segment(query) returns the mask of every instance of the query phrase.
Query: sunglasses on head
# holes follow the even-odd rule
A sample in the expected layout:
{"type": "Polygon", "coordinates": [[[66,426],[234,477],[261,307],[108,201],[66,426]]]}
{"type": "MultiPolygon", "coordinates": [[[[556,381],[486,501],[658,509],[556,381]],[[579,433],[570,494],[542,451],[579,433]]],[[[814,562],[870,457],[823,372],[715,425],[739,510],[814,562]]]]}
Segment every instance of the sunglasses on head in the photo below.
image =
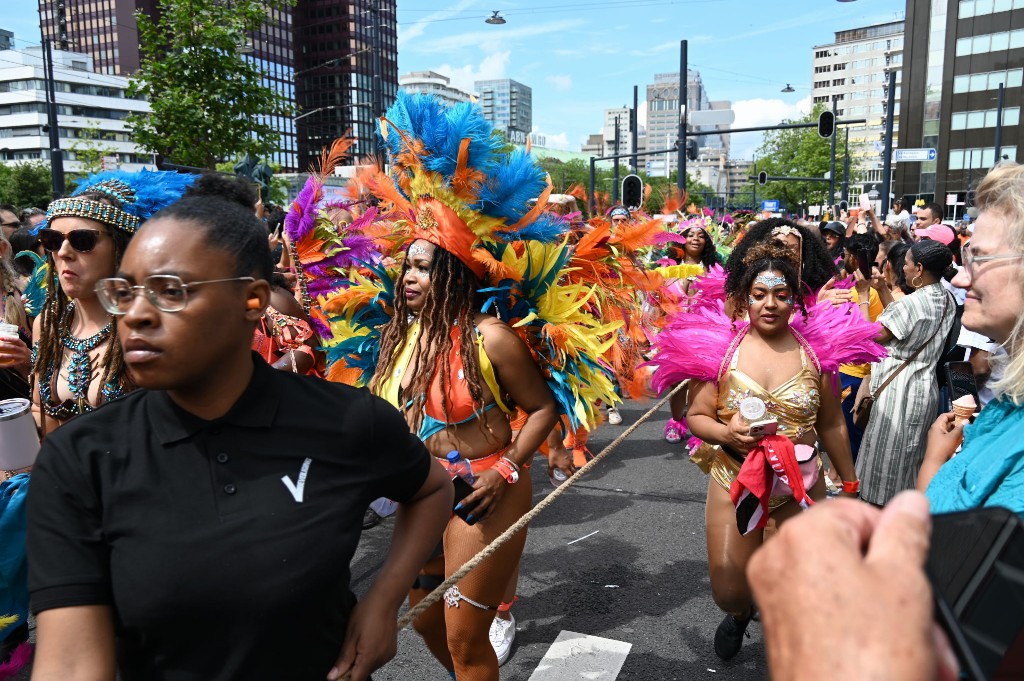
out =
{"type": "Polygon", "coordinates": [[[66,239],[75,251],[85,253],[94,249],[102,232],[92,229],[77,229],[64,233],[51,228],[45,228],[40,230],[37,236],[41,244],[46,251],[52,253],[59,251],[66,239]]]}

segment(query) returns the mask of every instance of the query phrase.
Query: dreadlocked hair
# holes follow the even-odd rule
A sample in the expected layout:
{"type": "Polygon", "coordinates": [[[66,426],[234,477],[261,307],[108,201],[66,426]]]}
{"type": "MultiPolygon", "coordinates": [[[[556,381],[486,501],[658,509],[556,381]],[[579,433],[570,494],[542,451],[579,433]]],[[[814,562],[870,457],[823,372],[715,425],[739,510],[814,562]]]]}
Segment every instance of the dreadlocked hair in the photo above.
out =
{"type": "MultiPolygon", "coordinates": [[[[727,296],[732,296],[739,291],[746,291],[740,283],[744,275],[744,261],[748,252],[757,245],[772,240],[771,232],[778,227],[786,226],[797,230],[801,236],[802,247],[801,258],[801,280],[815,292],[827,283],[829,279],[839,274],[833,259],[828,253],[822,240],[810,232],[807,228],[782,218],[769,218],[758,222],[750,228],[740,243],[735,246],[726,263],[727,277],[725,288],[727,296]]],[[[802,296],[807,291],[794,288],[795,294],[802,296]]]]}
{"type": "MultiPolygon", "coordinates": [[[[451,379],[450,354],[453,346],[452,327],[458,327],[464,375],[474,404],[474,413],[479,417],[483,412],[482,374],[477,349],[474,320],[477,291],[481,285],[473,274],[456,256],[437,246],[431,262],[429,287],[425,292],[424,305],[419,314],[421,351],[414,353],[416,359],[406,372],[414,376],[402,401],[410,405],[405,411],[407,421],[415,433],[423,423],[425,400],[433,380],[437,375],[443,397],[442,407],[445,421],[450,423],[449,395],[451,379]]],[[[395,363],[407,338],[412,319],[405,298],[405,277],[411,262],[407,256],[403,263],[395,292],[395,314],[381,332],[379,363],[369,386],[374,389],[392,375],[395,363]]],[[[478,419],[479,426],[483,429],[483,419],[478,419]]]]}
{"type": "Polygon", "coordinates": [[[759,243],[748,249],[743,260],[745,267],[739,282],[739,289],[730,295],[733,303],[733,320],[737,319],[747,312],[749,292],[757,276],[767,271],[776,271],[782,274],[793,295],[794,303],[806,318],[807,312],[803,296],[798,294],[800,279],[797,270],[797,262],[789,250],[775,243],[759,243]]]}
{"type": "MultiPolygon", "coordinates": [[[[63,292],[52,253],[47,253],[48,272],[46,286],[47,294],[39,316],[40,334],[36,341],[36,359],[32,369],[35,374],[41,377],[46,367],[61,360],[64,347],[61,340],[62,324],[67,320],[70,325],[69,313],[71,301],[63,292]]],[[[101,386],[112,384],[126,391],[135,387],[127,371],[115,322],[111,327],[110,336],[102,360],[101,386]]],[[[115,257],[111,275],[117,271],[132,235],[103,223],[98,222],[113,241],[115,257]]],[[[81,194],[81,198],[111,205],[116,205],[107,195],[100,192],[89,191],[81,194]]]]}

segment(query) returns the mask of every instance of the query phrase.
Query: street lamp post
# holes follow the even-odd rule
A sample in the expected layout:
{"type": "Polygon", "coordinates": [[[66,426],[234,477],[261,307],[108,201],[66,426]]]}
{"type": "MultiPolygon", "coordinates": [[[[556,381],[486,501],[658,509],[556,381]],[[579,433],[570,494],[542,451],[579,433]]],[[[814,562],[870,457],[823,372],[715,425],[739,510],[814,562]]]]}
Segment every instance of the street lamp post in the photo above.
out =
{"type": "Polygon", "coordinates": [[[53,65],[52,42],[46,36],[41,23],[41,48],[43,59],[45,89],[46,93],[47,122],[49,138],[52,184],[52,191],[55,199],[64,195],[65,189],[65,178],[62,151],[60,147],[59,126],[56,104],[53,65]]]}

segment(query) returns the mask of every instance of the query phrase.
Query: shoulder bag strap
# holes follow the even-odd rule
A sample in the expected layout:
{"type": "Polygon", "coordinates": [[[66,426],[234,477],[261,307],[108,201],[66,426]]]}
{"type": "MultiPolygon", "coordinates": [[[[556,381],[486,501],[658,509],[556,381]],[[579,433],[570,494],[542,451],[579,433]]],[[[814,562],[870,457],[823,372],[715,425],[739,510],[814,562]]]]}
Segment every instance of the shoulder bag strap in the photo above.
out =
{"type": "MultiPolygon", "coordinates": [[[[906,360],[892,373],[872,395],[872,398],[877,400],[879,395],[890,382],[897,377],[924,349],[930,340],[930,339],[923,344],[906,360]]],[[[944,308],[943,317],[949,309],[949,294],[944,297],[944,308]]],[[[949,293],[944,291],[944,293],[949,293]]]]}

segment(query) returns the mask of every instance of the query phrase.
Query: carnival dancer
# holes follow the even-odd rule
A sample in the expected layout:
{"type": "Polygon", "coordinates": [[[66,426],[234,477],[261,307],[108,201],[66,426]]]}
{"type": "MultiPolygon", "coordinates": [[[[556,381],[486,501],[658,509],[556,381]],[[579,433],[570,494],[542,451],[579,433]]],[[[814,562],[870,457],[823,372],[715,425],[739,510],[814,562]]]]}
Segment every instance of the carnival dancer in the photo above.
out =
{"type": "Polygon", "coordinates": [[[129,173],[115,171],[102,173],[85,179],[71,197],[56,200],[49,205],[45,221],[40,224],[37,234],[48,255],[47,297],[33,329],[34,374],[38,385],[34,400],[39,411],[38,422],[43,434],[77,415],[87,412],[128,392],[133,384],[127,373],[112,317],[101,305],[94,289],[96,282],[115,273],[129,242],[142,223],[158,210],[176,200],[192,182],[193,176],[165,171],[129,173]]]}
{"type": "MultiPolygon", "coordinates": [[[[526,150],[506,151],[477,107],[467,103],[446,110],[434,97],[401,94],[382,122],[380,133],[387,150],[391,177],[370,166],[361,168],[356,181],[379,201],[381,219],[393,225],[391,242],[404,241],[393,265],[386,256],[354,273],[351,285],[318,301],[334,332],[327,344],[331,377],[354,378],[403,410],[410,427],[439,460],[454,450],[471,465],[474,491],[456,507],[468,518],[452,517],[440,552],[425,567],[409,599],[414,604],[525,513],[532,502],[528,465],[561,411],[576,426],[598,422],[594,403],[615,401],[610,369],[599,362],[618,325],[604,325],[584,310],[592,294],[585,286],[568,284],[560,279],[569,257],[560,219],[544,211],[548,193],[543,173],[526,150]],[[510,421],[516,407],[528,416],[515,440],[510,421]],[[531,210],[528,201],[540,196],[531,210]]],[[[497,680],[499,663],[488,636],[525,543],[525,534],[519,534],[486,560],[413,624],[437,659],[462,681],[497,680]]],[[[514,619],[503,630],[512,636],[514,619]]]]}
{"type": "MultiPolygon", "coordinates": [[[[717,240],[713,233],[717,233],[710,215],[690,217],[680,225],[681,242],[668,242],[665,256],[657,261],[658,266],[655,271],[667,280],[660,293],[663,309],[670,310],[689,307],[693,298],[699,293],[695,283],[698,278],[720,263],[717,251],[717,240]]],[[[670,416],[664,428],[664,437],[667,442],[674,444],[681,442],[687,430],[685,417],[687,406],[687,390],[680,390],[670,400],[670,416]]]]}
{"type": "Polygon", "coordinates": [[[840,362],[869,361],[885,353],[872,339],[878,329],[847,309],[838,315],[825,313],[831,302],[809,310],[800,292],[799,264],[789,251],[774,244],[760,244],[746,249],[742,276],[728,302],[732,313],[727,315],[723,304],[698,306],[693,312],[679,314],[658,336],[654,388],[660,390],[686,379],[696,381],[687,417],[691,431],[700,441],[690,458],[710,474],[706,510],[708,560],[713,599],[727,614],[715,633],[715,653],[725,661],[738,654],[754,608],[745,574],[747,562],[764,540],[764,529],[770,517],[777,525],[826,495],[816,441],[826,446],[843,480],[844,493],[856,496],[859,486],[853,467],[845,425],[834,386],[834,374],[840,362]]]}
{"type": "MultiPolygon", "coordinates": [[[[107,172],[84,179],[72,196],[52,201],[36,234],[49,255],[45,267],[45,301],[34,322],[32,379],[38,384],[32,398],[37,421],[43,435],[75,416],[88,411],[127,392],[133,386],[125,368],[112,319],[98,301],[94,288],[98,280],[115,274],[127,244],[140,225],[156,211],[179,198],[193,177],[166,171],[134,173],[107,172]]],[[[29,487],[29,472],[7,471],[0,495],[3,499],[3,560],[17,577],[8,587],[8,595],[20,604],[17,612],[0,613],[19,616],[18,624],[0,633],[0,638],[9,630],[8,642],[27,640],[28,591],[24,569],[25,498],[29,487]]],[[[13,341],[12,345],[23,345],[25,340],[13,341]]],[[[12,660],[20,654],[14,648],[12,660]]],[[[24,664],[28,654],[19,657],[24,664]]]]}

